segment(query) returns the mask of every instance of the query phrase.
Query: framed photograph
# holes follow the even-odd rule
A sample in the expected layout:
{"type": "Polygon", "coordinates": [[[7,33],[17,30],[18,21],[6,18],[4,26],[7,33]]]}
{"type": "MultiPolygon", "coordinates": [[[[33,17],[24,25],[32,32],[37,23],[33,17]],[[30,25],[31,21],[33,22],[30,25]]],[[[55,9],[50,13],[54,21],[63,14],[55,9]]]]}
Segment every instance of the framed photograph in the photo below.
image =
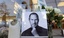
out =
{"type": "Polygon", "coordinates": [[[47,22],[46,11],[44,10],[40,11],[32,12],[26,11],[28,12],[23,12],[22,17],[22,23],[21,32],[21,36],[36,36],[34,37],[43,36],[48,36],[48,31],[47,22]]]}

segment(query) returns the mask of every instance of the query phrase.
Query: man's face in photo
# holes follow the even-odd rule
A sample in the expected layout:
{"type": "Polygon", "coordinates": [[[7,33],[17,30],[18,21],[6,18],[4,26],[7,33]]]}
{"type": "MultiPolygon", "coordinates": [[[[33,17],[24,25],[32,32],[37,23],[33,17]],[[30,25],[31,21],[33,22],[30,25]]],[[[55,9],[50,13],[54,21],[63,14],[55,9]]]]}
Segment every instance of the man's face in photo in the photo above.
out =
{"type": "Polygon", "coordinates": [[[29,18],[31,19],[29,19],[31,26],[32,27],[36,27],[38,24],[38,19],[36,14],[32,14],[29,18]]]}

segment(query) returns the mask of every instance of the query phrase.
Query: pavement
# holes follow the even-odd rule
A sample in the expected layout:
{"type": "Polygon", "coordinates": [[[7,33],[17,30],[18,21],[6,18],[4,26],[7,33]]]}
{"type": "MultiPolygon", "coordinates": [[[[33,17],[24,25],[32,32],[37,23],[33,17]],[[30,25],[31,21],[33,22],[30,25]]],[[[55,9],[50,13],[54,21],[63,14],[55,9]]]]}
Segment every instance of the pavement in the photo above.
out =
{"type": "Polygon", "coordinates": [[[61,30],[59,29],[55,29],[51,30],[53,31],[53,38],[64,38],[64,36],[61,35],[61,30]]]}

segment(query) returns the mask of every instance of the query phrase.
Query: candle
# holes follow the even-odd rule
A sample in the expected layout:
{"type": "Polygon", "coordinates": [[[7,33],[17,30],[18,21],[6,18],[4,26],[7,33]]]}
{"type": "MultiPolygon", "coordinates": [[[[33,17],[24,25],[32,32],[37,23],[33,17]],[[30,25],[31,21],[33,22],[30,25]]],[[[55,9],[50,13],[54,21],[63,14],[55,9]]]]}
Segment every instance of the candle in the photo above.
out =
{"type": "Polygon", "coordinates": [[[9,27],[9,33],[8,38],[20,38],[20,28],[19,21],[15,21],[17,20],[10,22],[9,27]]]}

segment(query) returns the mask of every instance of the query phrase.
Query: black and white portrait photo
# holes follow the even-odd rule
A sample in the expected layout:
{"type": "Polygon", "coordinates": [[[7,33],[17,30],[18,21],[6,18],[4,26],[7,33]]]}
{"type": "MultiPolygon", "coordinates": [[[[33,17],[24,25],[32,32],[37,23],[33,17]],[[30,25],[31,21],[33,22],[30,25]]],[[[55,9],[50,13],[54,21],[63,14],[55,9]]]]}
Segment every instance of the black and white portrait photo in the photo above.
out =
{"type": "Polygon", "coordinates": [[[44,11],[38,12],[30,12],[26,11],[28,12],[24,12],[22,16],[22,26],[21,30],[22,28],[21,35],[22,36],[48,36],[48,30],[47,23],[46,12],[45,11],[43,12],[44,11]]]}

